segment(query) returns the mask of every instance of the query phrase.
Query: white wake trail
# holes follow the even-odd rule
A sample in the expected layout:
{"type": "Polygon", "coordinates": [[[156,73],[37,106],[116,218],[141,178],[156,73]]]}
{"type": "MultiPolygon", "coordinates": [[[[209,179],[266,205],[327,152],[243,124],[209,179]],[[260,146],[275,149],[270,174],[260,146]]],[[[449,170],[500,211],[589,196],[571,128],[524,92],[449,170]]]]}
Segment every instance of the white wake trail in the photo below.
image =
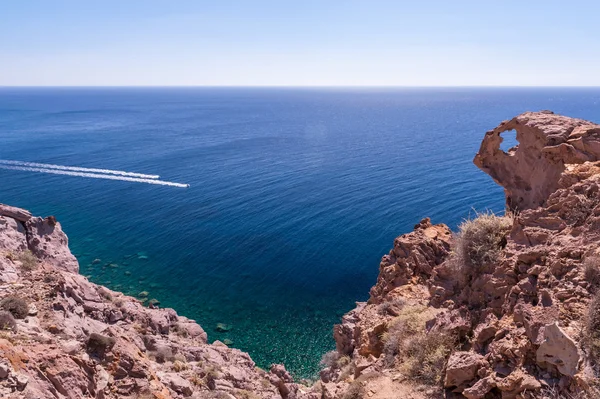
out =
{"type": "Polygon", "coordinates": [[[152,175],[139,173],[105,169],[87,168],[81,167],[63,166],[59,165],[30,162],[7,160],[0,160],[0,164],[27,167],[73,171],[77,172],[109,174],[114,175],[131,177],[145,179],[158,179],[160,175],[152,175]]]}
{"type": "Polygon", "coordinates": [[[186,184],[150,179],[131,177],[106,174],[88,173],[54,169],[29,167],[23,166],[13,166],[0,164],[0,169],[35,172],[52,174],[74,176],[91,178],[115,180],[151,184],[185,188],[189,187],[189,184],[186,184]]]}

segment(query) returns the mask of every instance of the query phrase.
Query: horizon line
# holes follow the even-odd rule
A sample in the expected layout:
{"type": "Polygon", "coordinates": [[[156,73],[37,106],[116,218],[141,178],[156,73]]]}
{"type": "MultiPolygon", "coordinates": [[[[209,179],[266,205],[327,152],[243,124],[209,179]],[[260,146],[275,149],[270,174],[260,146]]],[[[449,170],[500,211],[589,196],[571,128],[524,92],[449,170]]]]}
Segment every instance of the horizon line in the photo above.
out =
{"type": "Polygon", "coordinates": [[[358,89],[362,88],[367,89],[391,89],[446,88],[591,88],[600,88],[600,85],[497,85],[0,85],[0,89],[9,88],[271,88],[275,89],[280,88],[291,88],[300,89],[305,88],[309,89],[314,88],[324,88],[341,89],[345,88],[358,89]]]}

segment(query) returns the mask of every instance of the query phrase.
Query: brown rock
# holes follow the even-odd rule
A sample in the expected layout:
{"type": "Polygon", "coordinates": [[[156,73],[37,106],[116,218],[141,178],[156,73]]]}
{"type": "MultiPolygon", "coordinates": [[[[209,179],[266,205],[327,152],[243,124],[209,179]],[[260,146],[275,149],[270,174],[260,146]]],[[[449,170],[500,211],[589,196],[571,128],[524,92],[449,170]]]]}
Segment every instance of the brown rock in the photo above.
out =
{"type": "Polygon", "coordinates": [[[459,387],[473,380],[477,375],[478,370],[487,364],[483,356],[472,352],[454,352],[450,357],[446,369],[446,373],[444,381],[444,387],[459,387]]]}
{"type": "Polygon", "coordinates": [[[565,169],[565,164],[577,164],[589,161],[596,161],[600,159],[600,138],[597,134],[600,129],[600,125],[583,120],[557,115],[549,111],[527,112],[501,124],[492,131],[487,132],[479,151],[475,157],[474,162],[478,167],[490,175],[497,183],[505,188],[507,204],[509,208],[523,210],[542,206],[549,196],[558,189],[560,178],[565,169]],[[500,149],[502,139],[501,134],[511,130],[516,130],[518,145],[507,153],[500,149]]]}

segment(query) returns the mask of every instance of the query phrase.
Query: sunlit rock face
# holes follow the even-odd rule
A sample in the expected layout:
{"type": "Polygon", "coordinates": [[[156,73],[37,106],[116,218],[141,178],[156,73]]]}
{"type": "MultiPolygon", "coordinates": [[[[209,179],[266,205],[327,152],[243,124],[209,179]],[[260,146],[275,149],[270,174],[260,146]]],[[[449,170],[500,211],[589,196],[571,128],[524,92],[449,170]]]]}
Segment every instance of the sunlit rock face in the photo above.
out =
{"type": "Polygon", "coordinates": [[[508,208],[521,210],[533,208],[543,205],[549,195],[558,189],[558,182],[567,164],[580,164],[587,161],[596,161],[600,159],[600,125],[587,121],[554,114],[549,111],[526,112],[508,121],[503,122],[493,130],[487,132],[474,161],[477,166],[492,177],[497,183],[505,188],[508,208]],[[505,152],[499,147],[503,140],[502,134],[515,129],[518,145],[505,152]]]}

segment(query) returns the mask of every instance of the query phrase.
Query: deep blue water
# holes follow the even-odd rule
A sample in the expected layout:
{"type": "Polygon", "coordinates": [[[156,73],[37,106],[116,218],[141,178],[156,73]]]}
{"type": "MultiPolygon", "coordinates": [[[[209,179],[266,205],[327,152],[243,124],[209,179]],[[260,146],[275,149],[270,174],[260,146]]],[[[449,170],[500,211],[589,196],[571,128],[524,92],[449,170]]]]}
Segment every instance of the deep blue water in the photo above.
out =
{"type": "Polygon", "coordinates": [[[377,277],[379,260],[391,247],[396,236],[409,231],[425,215],[454,227],[474,210],[503,210],[503,191],[471,163],[485,131],[523,111],[545,109],[600,122],[600,89],[244,89],[156,88],[134,89],[0,88],[0,159],[6,159],[159,174],[162,179],[191,184],[188,189],[0,169],[0,202],[27,208],[40,215],[55,214],[70,238],[71,249],[80,257],[81,271],[94,281],[134,295],[146,289],[164,305],[199,321],[212,339],[231,339],[234,346],[249,352],[261,367],[281,361],[298,376],[312,375],[323,352],[333,348],[332,326],[356,301],[365,300],[377,277]],[[216,323],[230,324],[233,328],[224,334],[214,331],[216,323]],[[102,259],[100,264],[90,265],[94,258],[102,259]]]}

